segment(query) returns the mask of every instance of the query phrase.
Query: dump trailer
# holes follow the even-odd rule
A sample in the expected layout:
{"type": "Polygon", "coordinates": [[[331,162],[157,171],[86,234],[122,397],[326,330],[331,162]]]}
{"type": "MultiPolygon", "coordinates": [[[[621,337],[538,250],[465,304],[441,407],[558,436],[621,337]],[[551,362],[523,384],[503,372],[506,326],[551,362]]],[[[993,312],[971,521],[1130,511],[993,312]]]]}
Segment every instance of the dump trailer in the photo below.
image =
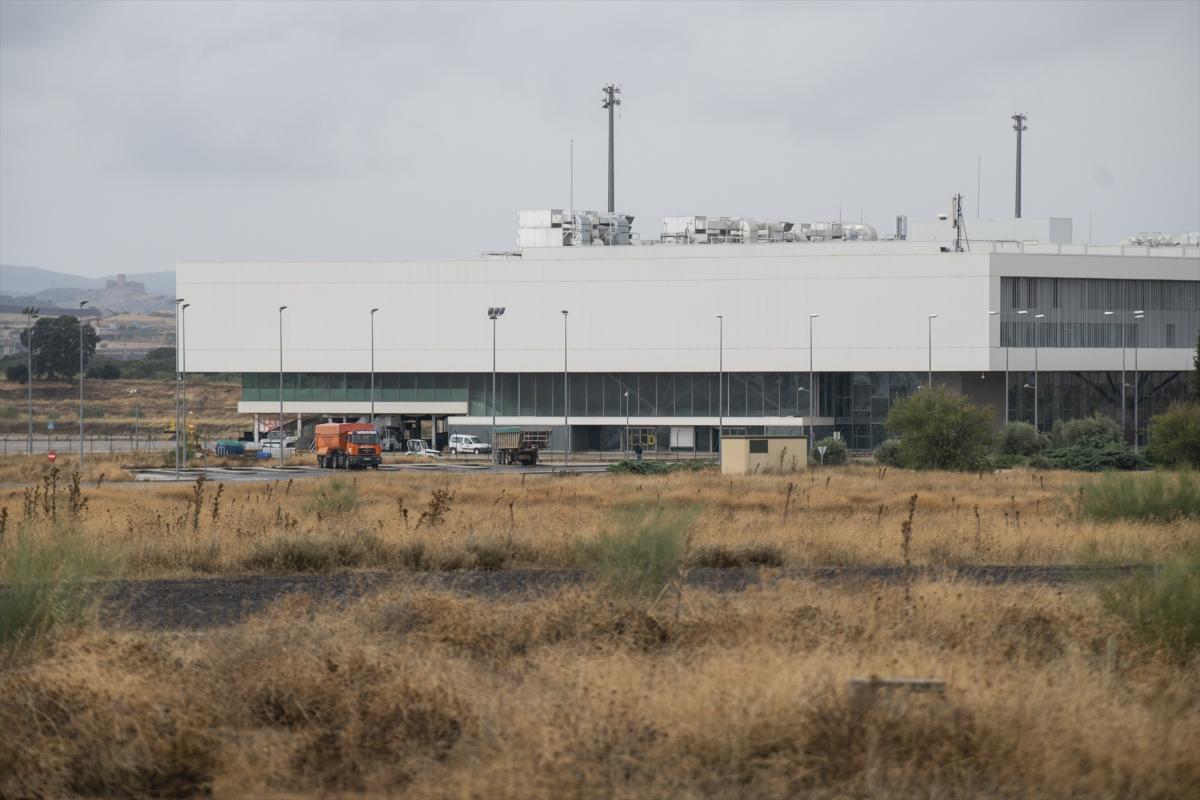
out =
{"type": "Polygon", "coordinates": [[[321,468],[338,469],[367,468],[377,469],[381,462],[379,435],[370,423],[326,423],[315,426],[315,446],[318,464],[321,468]]]}
{"type": "Polygon", "coordinates": [[[528,466],[535,465],[538,460],[539,450],[545,446],[548,440],[549,431],[541,429],[537,430],[526,430],[519,427],[497,427],[495,431],[493,446],[499,464],[513,464],[517,463],[528,466]]]}

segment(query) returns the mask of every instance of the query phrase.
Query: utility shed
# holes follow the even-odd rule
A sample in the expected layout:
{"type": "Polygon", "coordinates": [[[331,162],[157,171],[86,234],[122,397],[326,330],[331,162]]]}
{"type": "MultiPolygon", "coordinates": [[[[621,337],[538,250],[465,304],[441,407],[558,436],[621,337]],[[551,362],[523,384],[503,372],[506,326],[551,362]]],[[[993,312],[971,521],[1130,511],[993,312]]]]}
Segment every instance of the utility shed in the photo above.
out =
{"type": "Polygon", "coordinates": [[[766,474],[787,474],[802,471],[807,468],[807,437],[734,435],[724,435],[720,441],[720,462],[722,474],[741,475],[766,474]]]}

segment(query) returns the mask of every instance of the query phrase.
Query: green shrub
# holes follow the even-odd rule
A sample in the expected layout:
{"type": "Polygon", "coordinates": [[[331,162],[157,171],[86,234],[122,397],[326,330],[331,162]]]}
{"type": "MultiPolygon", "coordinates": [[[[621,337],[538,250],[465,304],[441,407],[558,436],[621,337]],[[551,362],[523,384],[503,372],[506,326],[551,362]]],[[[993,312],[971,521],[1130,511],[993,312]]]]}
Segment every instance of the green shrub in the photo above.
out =
{"type": "Polygon", "coordinates": [[[926,469],[974,470],[986,465],[991,443],[991,412],[973,405],[968,399],[943,387],[922,390],[892,406],[884,425],[889,433],[900,438],[901,463],[911,468],[926,469]]]}
{"type": "Polygon", "coordinates": [[[1104,609],[1124,620],[1134,634],[1143,641],[1161,646],[1178,659],[1186,661],[1200,646],[1200,558],[1193,556],[1174,560],[1158,568],[1142,570],[1126,581],[1101,588],[1100,596],[1104,609]]]}
{"type": "Polygon", "coordinates": [[[1026,464],[1028,460],[1026,456],[1014,454],[1006,454],[1003,453],[992,456],[989,460],[989,464],[992,469],[1009,469],[1026,464]]]}
{"type": "Polygon", "coordinates": [[[846,464],[848,460],[848,449],[843,440],[832,437],[827,437],[816,442],[813,451],[813,462],[826,466],[846,464]],[[826,447],[823,458],[818,452],[820,447],[826,447]]]}
{"type": "Polygon", "coordinates": [[[996,453],[1003,455],[1028,456],[1042,451],[1050,445],[1047,437],[1038,433],[1034,426],[1027,422],[1010,422],[1003,426],[996,436],[996,453]]]}
{"type": "Polygon", "coordinates": [[[0,553],[0,660],[26,651],[46,638],[58,627],[80,622],[101,593],[92,579],[106,573],[108,564],[104,551],[88,542],[77,529],[66,527],[54,527],[43,535],[22,527],[0,553]]]}
{"type": "Polygon", "coordinates": [[[1154,463],[1169,466],[1185,465],[1200,468],[1200,402],[1174,405],[1164,413],[1152,417],[1149,430],[1150,439],[1146,452],[1147,458],[1154,463]]]}
{"type": "Polygon", "coordinates": [[[1030,466],[1043,469],[1064,469],[1078,471],[1096,472],[1115,469],[1120,470],[1133,470],[1146,466],[1146,460],[1123,443],[1096,439],[1084,439],[1071,446],[1047,450],[1028,459],[1030,466]]]}
{"type": "Polygon", "coordinates": [[[1068,421],[1056,420],[1050,433],[1051,445],[1056,448],[1069,447],[1087,441],[1094,441],[1120,443],[1122,439],[1120,427],[1114,420],[1101,414],[1097,414],[1091,417],[1084,417],[1068,421]]]}
{"type": "Polygon", "coordinates": [[[120,367],[115,362],[107,361],[95,361],[88,365],[85,374],[88,379],[110,380],[120,379],[121,375],[120,367]]]}
{"type": "Polygon", "coordinates": [[[1122,519],[1158,521],[1170,521],[1183,518],[1200,518],[1200,482],[1192,472],[1167,473],[1158,472],[1144,475],[1109,473],[1102,480],[1085,485],[1081,493],[1081,514],[1091,518],[1106,521],[1122,519]]]}
{"type": "Polygon", "coordinates": [[[619,509],[609,529],[594,539],[578,544],[576,552],[579,563],[612,591],[619,594],[655,598],[681,569],[692,525],[698,515],[698,509],[690,507],[636,506],[619,509]]]}
{"type": "Polygon", "coordinates": [[[357,487],[338,478],[334,478],[320,483],[316,492],[304,505],[304,510],[310,514],[317,514],[324,517],[334,516],[346,513],[354,509],[358,503],[357,487]]]}
{"type": "Polygon", "coordinates": [[[900,439],[890,438],[879,445],[874,452],[874,460],[879,464],[892,467],[900,467],[904,466],[902,449],[900,439]]]}
{"type": "Polygon", "coordinates": [[[14,363],[6,366],[4,371],[6,379],[11,382],[23,384],[27,383],[28,379],[28,367],[26,363],[14,363]]]}

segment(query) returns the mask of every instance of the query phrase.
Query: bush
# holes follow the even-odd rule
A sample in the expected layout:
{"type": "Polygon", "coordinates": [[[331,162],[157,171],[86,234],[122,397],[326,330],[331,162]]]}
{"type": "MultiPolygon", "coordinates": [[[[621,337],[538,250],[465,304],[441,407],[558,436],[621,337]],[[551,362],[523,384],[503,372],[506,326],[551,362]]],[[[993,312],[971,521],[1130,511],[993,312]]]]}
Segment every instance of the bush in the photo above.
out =
{"type": "Polygon", "coordinates": [[[1096,472],[1113,469],[1124,470],[1138,469],[1146,466],[1146,460],[1123,443],[1094,439],[1085,439],[1071,446],[1047,450],[1028,459],[1030,466],[1043,469],[1053,468],[1080,471],[1096,472]]]}
{"type": "Polygon", "coordinates": [[[986,464],[991,442],[991,412],[974,405],[966,398],[941,387],[919,391],[893,405],[884,424],[889,433],[899,437],[901,462],[910,468],[923,469],[974,470],[986,464]]]}
{"type": "Polygon", "coordinates": [[[1001,428],[996,437],[996,452],[1003,455],[1029,456],[1042,451],[1050,445],[1047,437],[1037,432],[1033,425],[1025,422],[1010,422],[1001,428]]]}
{"type": "Polygon", "coordinates": [[[322,482],[317,491],[304,505],[304,509],[307,513],[322,516],[335,516],[349,512],[358,504],[357,487],[340,479],[334,478],[326,482],[322,482]]]}
{"type": "Polygon", "coordinates": [[[1027,463],[1027,457],[1022,455],[1000,453],[990,458],[989,464],[992,469],[1010,469],[1027,463]]]}
{"type": "Polygon", "coordinates": [[[1113,419],[1100,414],[1068,421],[1056,420],[1052,428],[1050,436],[1052,445],[1057,448],[1069,447],[1085,441],[1095,441],[1120,443],[1122,439],[1120,427],[1113,419]]]}
{"type": "Polygon", "coordinates": [[[671,578],[680,572],[692,525],[699,511],[691,507],[670,508],[659,505],[651,509],[640,505],[618,510],[612,528],[591,541],[582,543],[577,548],[577,558],[583,566],[612,591],[621,594],[653,598],[660,594],[671,578]]]}
{"type": "Polygon", "coordinates": [[[1200,481],[1190,472],[1177,472],[1171,480],[1165,473],[1158,472],[1150,475],[1108,474],[1102,480],[1084,486],[1081,495],[1081,513],[1085,516],[1104,521],[1111,521],[1121,519],[1159,521],[1165,522],[1185,518],[1200,518],[1200,481]]]}
{"type": "Polygon", "coordinates": [[[753,544],[739,548],[732,548],[725,545],[712,545],[697,550],[688,560],[691,566],[714,568],[733,568],[749,566],[763,566],[778,567],[784,564],[783,551],[775,544],[753,544]]]}
{"type": "Polygon", "coordinates": [[[719,467],[715,462],[698,460],[672,461],[649,461],[623,460],[610,465],[607,469],[609,473],[646,475],[653,474],[667,474],[675,472],[693,472],[714,471],[719,467]]]}
{"type": "Polygon", "coordinates": [[[121,371],[118,365],[110,361],[98,361],[88,366],[85,374],[87,378],[91,379],[110,380],[115,380],[121,378],[121,371]]]}
{"type": "Polygon", "coordinates": [[[1180,660],[1185,660],[1200,647],[1200,557],[1176,559],[1157,569],[1140,571],[1130,579],[1100,590],[1101,601],[1107,611],[1123,619],[1137,638],[1161,646],[1180,660]]]}
{"type": "Polygon", "coordinates": [[[879,464],[894,467],[902,467],[903,465],[901,444],[899,439],[889,438],[879,445],[874,452],[874,460],[879,464]]]}
{"type": "Polygon", "coordinates": [[[843,440],[832,437],[827,437],[816,442],[813,451],[813,460],[818,464],[826,466],[846,464],[848,460],[848,449],[843,440]],[[826,447],[823,458],[819,453],[819,447],[826,447]]]}
{"type": "Polygon", "coordinates": [[[75,529],[55,526],[43,536],[24,528],[20,530],[3,555],[3,569],[0,574],[0,662],[26,651],[50,635],[56,628],[80,621],[98,596],[96,584],[90,580],[106,572],[106,562],[101,550],[93,546],[75,529]]]}
{"type": "Polygon", "coordinates": [[[8,381],[23,384],[27,383],[28,379],[28,366],[24,363],[10,364],[5,367],[5,376],[8,381]]]}
{"type": "Polygon", "coordinates": [[[389,562],[391,553],[379,537],[372,532],[356,531],[351,533],[303,534],[281,536],[256,545],[241,561],[241,566],[247,570],[277,573],[325,572],[337,569],[384,565],[389,562]]]}
{"type": "Polygon", "coordinates": [[[1200,468],[1200,402],[1173,405],[1169,410],[1152,418],[1150,422],[1150,441],[1145,453],[1151,462],[1168,466],[1176,466],[1185,465],[1200,468]]]}

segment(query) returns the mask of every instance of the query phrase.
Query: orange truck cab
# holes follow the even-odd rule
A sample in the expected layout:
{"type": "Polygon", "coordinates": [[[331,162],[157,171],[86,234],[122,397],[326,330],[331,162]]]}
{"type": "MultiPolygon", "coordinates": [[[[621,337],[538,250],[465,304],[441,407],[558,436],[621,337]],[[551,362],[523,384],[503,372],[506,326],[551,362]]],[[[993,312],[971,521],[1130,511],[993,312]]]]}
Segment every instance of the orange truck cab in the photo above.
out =
{"type": "Polygon", "coordinates": [[[379,435],[370,423],[326,423],[315,426],[315,445],[319,467],[334,469],[369,468],[377,469],[381,462],[381,449],[379,435]]]}

